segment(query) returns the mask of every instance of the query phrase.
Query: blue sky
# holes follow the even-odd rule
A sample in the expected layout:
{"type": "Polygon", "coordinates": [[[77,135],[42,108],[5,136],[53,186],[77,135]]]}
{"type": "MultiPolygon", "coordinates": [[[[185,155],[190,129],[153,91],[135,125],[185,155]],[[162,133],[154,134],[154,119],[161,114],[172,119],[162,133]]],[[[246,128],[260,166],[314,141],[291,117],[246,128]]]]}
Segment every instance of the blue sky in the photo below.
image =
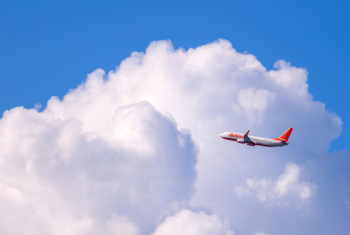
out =
{"type": "Polygon", "coordinates": [[[176,48],[181,47],[186,49],[203,45],[221,38],[229,40],[238,52],[246,51],[253,54],[268,69],[272,69],[274,63],[280,59],[290,62],[293,66],[305,68],[309,71],[309,89],[315,100],[325,103],[327,110],[337,113],[343,120],[343,128],[341,136],[332,143],[332,150],[348,149],[350,126],[350,101],[348,93],[350,89],[350,50],[349,46],[350,36],[350,5],[349,1],[232,1],[64,1],[2,1],[1,2],[0,27],[0,67],[1,71],[0,90],[0,112],[18,106],[33,107],[36,102],[45,106],[48,99],[53,95],[61,97],[70,89],[74,88],[86,78],[86,74],[91,72],[97,68],[101,68],[107,71],[112,70],[134,51],[144,51],[152,40],[170,39],[176,48]]]}

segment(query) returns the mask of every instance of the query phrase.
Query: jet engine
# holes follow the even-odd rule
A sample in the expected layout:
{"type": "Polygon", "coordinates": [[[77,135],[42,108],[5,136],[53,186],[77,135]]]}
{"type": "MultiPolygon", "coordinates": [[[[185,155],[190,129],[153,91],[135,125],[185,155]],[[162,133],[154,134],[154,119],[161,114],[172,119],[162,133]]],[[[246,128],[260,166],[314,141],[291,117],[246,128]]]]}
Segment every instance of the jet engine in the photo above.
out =
{"type": "Polygon", "coordinates": [[[240,139],[237,139],[237,143],[239,143],[244,144],[245,142],[246,141],[242,138],[238,138],[240,139]]]}

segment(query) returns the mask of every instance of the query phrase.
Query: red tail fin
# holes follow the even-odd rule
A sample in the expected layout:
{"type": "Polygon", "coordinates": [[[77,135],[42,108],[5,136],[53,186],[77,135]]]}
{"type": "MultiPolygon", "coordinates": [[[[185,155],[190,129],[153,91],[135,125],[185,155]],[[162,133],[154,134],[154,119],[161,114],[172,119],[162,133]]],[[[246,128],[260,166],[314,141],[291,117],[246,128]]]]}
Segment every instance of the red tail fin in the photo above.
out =
{"type": "Polygon", "coordinates": [[[278,140],[283,141],[287,143],[293,129],[294,128],[290,128],[278,138],[275,138],[275,140],[278,140]]]}

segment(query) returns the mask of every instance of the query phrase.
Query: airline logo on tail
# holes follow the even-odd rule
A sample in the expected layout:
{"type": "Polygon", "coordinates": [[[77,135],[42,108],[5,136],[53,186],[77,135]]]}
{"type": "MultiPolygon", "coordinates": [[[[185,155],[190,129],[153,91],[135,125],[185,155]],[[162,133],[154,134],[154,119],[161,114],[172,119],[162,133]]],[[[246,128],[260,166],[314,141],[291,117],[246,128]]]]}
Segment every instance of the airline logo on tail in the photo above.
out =
{"type": "Polygon", "coordinates": [[[248,135],[249,133],[249,129],[246,134],[243,135],[243,134],[227,132],[220,134],[221,138],[233,141],[236,141],[237,143],[246,144],[249,146],[254,146],[256,145],[268,147],[280,147],[288,145],[288,143],[287,143],[292,132],[293,128],[289,128],[286,132],[283,133],[280,137],[272,139],[265,138],[248,135]]]}

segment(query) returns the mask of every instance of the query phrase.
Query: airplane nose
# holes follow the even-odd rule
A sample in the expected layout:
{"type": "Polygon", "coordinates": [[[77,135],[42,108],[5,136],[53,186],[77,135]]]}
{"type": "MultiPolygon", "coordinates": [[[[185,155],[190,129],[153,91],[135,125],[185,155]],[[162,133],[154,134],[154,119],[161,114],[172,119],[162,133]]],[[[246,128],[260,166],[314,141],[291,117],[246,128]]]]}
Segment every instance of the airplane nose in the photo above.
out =
{"type": "Polygon", "coordinates": [[[225,133],[223,133],[218,136],[223,137],[225,136],[225,133]]]}

